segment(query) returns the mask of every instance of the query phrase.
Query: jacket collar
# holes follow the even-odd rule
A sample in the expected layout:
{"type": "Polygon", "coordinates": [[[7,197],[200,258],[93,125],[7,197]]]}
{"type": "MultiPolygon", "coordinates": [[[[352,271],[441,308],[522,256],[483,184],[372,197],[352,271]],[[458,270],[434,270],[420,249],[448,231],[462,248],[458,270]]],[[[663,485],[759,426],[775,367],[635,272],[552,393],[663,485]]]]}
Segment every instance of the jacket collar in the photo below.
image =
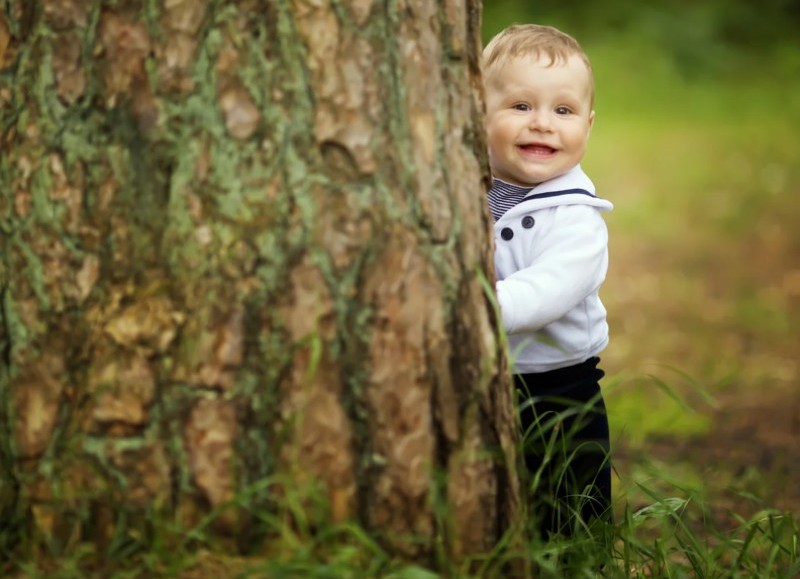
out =
{"type": "Polygon", "coordinates": [[[506,212],[495,224],[535,210],[566,205],[587,205],[595,207],[601,211],[608,211],[614,208],[612,203],[595,195],[595,186],[578,165],[566,173],[532,188],[523,188],[495,179],[495,183],[498,183],[505,187],[527,190],[525,197],[517,204],[506,212]]]}
{"type": "Polygon", "coordinates": [[[546,193],[565,191],[579,189],[583,190],[593,195],[595,194],[595,186],[579,165],[577,165],[564,174],[539,184],[533,187],[526,187],[509,183],[497,178],[493,178],[493,183],[500,184],[505,190],[527,191],[526,197],[546,193]]]}

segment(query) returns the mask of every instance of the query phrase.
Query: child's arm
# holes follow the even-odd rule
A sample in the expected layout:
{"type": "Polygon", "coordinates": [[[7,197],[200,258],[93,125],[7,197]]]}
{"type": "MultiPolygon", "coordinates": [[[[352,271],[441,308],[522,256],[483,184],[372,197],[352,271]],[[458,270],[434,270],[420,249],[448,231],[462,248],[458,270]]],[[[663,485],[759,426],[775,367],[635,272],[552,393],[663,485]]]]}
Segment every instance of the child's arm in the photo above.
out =
{"type": "Polygon", "coordinates": [[[510,334],[535,331],[562,317],[599,288],[605,278],[608,265],[608,234],[604,220],[595,208],[582,205],[571,205],[550,209],[546,219],[537,219],[537,227],[544,221],[538,231],[530,231],[529,238],[510,247],[513,257],[507,256],[516,263],[526,263],[526,267],[497,282],[497,295],[506,332],[510,334]]]}

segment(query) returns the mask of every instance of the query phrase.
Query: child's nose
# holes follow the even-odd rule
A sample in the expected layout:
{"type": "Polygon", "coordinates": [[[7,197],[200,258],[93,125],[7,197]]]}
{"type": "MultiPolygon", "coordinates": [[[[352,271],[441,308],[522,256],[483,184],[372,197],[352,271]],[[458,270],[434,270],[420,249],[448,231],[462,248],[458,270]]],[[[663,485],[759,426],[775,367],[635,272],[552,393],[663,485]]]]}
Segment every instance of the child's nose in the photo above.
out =
{"type": "Polygon", "coordinates": [[[531,114],[529,125],[531,129],[550,129],[550,116],[547,111],[543,110],[533,110],[531,114]]]}

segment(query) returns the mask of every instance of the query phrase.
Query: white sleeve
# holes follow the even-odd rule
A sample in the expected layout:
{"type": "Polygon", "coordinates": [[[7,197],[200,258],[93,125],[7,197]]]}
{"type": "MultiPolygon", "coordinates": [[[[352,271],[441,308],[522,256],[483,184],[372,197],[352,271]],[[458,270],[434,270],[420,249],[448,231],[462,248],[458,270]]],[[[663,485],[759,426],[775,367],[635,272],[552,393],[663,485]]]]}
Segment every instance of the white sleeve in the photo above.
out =
{"type": "Polygon", "coordinates": [[[608,264],[608,233],[604,220],[597,209],[583,205],[571,205],[553,208],[552,221],[547,224],[547,230],[536,239],[536,245],[542,249],[522,251],[534,255],[529,264],[496,284],[497,296],[505,329],[508,334],[536,331],[562,317],[599,288],[606,276],[608,264]]]}

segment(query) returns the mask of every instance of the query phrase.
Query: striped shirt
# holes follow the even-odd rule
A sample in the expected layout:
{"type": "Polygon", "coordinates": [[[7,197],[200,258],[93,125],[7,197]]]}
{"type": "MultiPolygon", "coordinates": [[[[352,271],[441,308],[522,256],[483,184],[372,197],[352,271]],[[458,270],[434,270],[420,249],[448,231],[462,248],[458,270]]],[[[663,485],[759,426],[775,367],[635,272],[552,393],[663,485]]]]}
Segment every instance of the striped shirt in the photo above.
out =
{"type": "Polygon", "coordinates": [[[508,183],[497,179],[493,179],[491,188],[488,193],[488,204],[495,221],[499,220],[501,216],[520,202],[529,194],[533,187],[525,187],[508,183]]]}

